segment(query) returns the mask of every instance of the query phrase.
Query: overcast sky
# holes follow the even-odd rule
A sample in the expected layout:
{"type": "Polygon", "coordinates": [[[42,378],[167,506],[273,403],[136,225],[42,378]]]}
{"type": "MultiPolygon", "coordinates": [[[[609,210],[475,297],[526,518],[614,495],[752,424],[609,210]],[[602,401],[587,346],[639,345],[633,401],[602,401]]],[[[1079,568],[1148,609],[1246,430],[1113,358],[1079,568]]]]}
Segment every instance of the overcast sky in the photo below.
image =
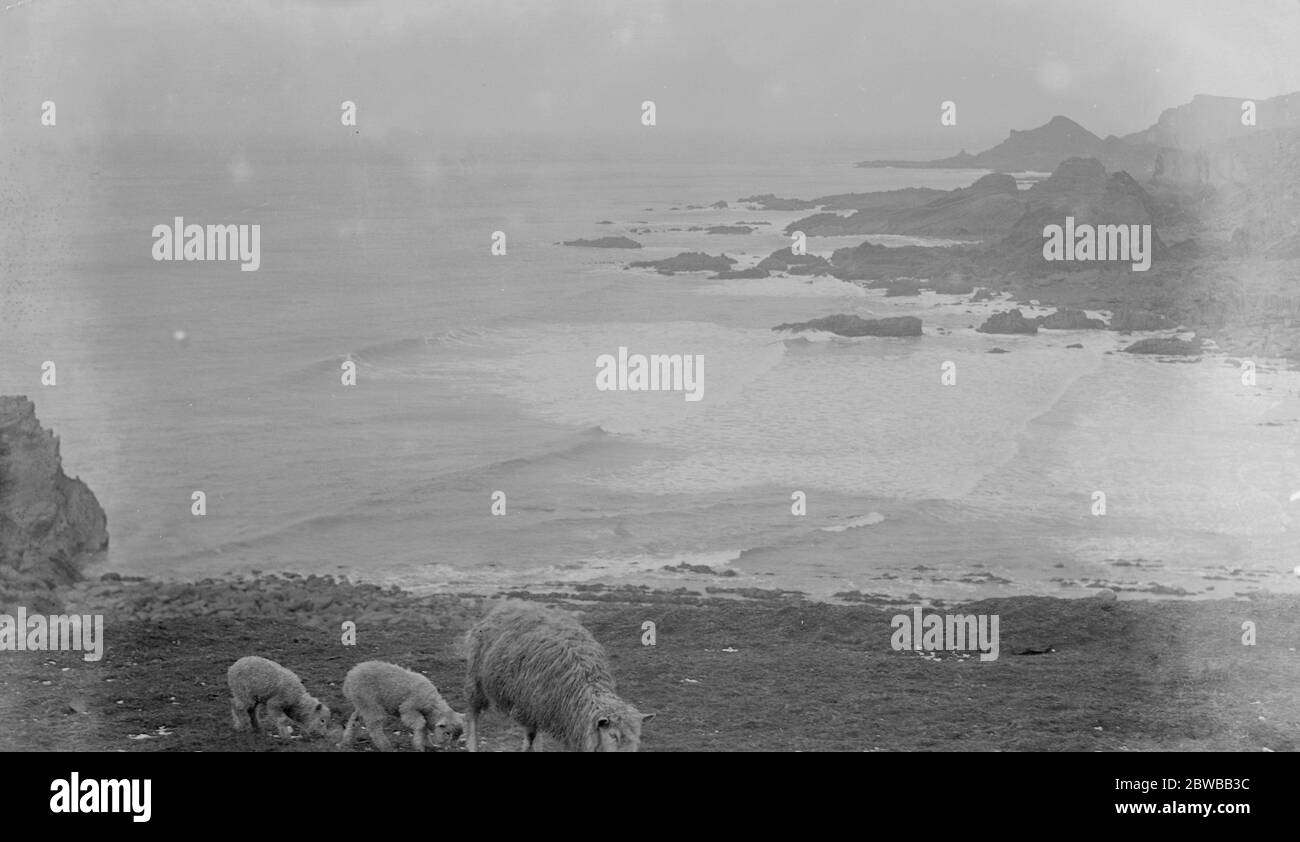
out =
{"type": "Polygon", "coordinates": [[[1162,110],[1202,93],[1261,98],[1300,89],[1300,0],[1253,0],[1241,3],[1162,0],[926,2],[922,0],[743,0],[582,0],[394,0],[390,2],[278,0],[0,0],[0,136],[38,130],[40,101],[56,101],[60,128],[76,135],[131,131],[304,136],[338,126],[339,102],[354,99],[365,133],[378,137],[412,131],[428,136],[523,134],[614,136],[639,129],[641,101],[656,101],[658,130],[675,137],[714,136],[796,142],[820,138],[861,138],[863,150],[983,148],[1002,139],[1009,128],[1030,128],[1063,113],[1102,135],[1145,129],[1162,110]],[[944,99],[957,102],[958,126],[944,130],[937,119],[944,99]]]}

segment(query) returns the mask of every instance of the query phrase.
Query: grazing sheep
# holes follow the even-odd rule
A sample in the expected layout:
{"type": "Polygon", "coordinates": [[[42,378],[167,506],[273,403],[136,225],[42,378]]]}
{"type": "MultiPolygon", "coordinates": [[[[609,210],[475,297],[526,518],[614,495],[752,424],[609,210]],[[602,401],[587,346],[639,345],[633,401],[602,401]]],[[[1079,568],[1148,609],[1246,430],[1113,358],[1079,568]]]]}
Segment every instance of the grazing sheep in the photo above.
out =
{"type": "Polygon", "coordinates": [[[309,734],[324,734],[328,728],[330,717],[329,708],[308,693],[298,676],[288,669],[273,661],[258,656],[246,656],[235,662],[228,670],[228,681],[232,696],[232,715],[236,730],[252,729],[256,733],[260,731],[257,711],[262,705],[276,726],[281,737],[289,737],[290,731],[285,715],[294,720],[309,734]]]}
{"type": "Polygon", "coordinates": [[[443,746],[458,738],[463,731],[464,718],[446,703],[433,683],[422,675],[393,664],[379,661],[367,661],[353,667],[348,673],[343,684],[343,694],[355,708],[344,730],[341,746],[351,745],[355,723],[359,716],[364,723],[372,741],[382,752],[393,748],[384,728],[388,715],[398,715],[403,723],[413,730],[413,750],[423,751],[427,742],[428,746],[443,746]],[[426,726],[433,731],[427,734],[426,726]]]}
{"type": "Polygon", "coordinates": [[[529,603],[505,603],[497,607],[471,629],[466,638],[467,653],[468,749],[477,752],[477,718],[492,705],[525,728],[524,751],[531,751],[539,729],[575,751],[638,751],[642,724],[655,714],[642,714],[617,696],[605,650],[572,615],[529,603]]]}

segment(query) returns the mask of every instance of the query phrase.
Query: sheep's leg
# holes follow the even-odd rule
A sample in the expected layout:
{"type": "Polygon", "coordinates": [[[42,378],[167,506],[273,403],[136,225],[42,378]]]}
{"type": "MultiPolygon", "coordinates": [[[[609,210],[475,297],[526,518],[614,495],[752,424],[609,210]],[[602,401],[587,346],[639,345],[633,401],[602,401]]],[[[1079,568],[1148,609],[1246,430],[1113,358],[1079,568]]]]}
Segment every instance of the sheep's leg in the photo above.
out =
{"type": "Polygon", "coordinates": [[[425,749],[425,736],[426,720],[423,714],[418,711],[403,705],[400,711],[401,721],[413,731],[413,740],[412,744],[415,751],[422,753],[425,749]]]}
{"type": "Polygon", "coordinates": [[[354,711],[347,721],[340,743],[340,747],[350,747],[352,743],[354,734],[353,733],[354,725],[358,718],[358,712],[354,711]]]}
{"type": "Polygon", "coordinates": [[[234,728],[238,731],[242,731],[248,729],[251,725],[246,707],[237,699],[232,697],[231,701],[232,717],[234,728]]]}
{"type": "Polygon", "coordinates": [[[477,721],[480,713],[489,707],[489,700],[481,685],[478,681],[467,681],[466,692],[467,700],[466,727],[466,734],[467,750],[471,752],[477,752],[477,721]]]}
{"type": "Polygon", "coordinates": [[[278,733],[281,738],[288,738],[291,734],[286,715],[282,707],[279,703],[269,702],[266,705],[268,715],[274,723],[278,733]]]}
{"type": "Polygon", "coordinates": [[[525,734],[523,752],[530,752],[534,751],[534,743],[537,733],[536,727],[525,726],[525,734]]]}
{"type": "Polygon", "coordinates": [[[386,717],[383,713],[376,717],[367,715],[363,716],[367,730],[372,743],[379,751],[387,752],[392,750],[392,744],[385,731],[386,717]]]}

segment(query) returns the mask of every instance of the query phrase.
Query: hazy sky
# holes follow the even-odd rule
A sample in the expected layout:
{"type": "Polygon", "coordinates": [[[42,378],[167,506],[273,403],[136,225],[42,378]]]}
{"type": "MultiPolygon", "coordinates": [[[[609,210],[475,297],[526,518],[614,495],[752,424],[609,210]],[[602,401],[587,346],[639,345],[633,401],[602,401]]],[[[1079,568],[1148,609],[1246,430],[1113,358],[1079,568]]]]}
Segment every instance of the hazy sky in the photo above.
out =
{"type": "Polygon", "coordinates": [[[861,137],[863,153],[904,148],[974,151],[1001,140],[1009,128],[1031,128],[1061,112],[1101,135],[1145,129],[1163,109],[1202,93],[1261,98],[1300,89],[1300,0],[1222,0],[984,1],[687,0],[683,2],[428,0],[306,2],[302,0],[0,0],[0,137],[39,131],[40,102],[57,102],[59,127],[77,136],[131,131],[307,137],[339,126],[339,102],[349,98],[358,104],[360,126],[372,137],[414,132],[429,136],[523,134],[616,136],[640,130],[640,103],[655,100],[659,131],[666,137],[768,138],[793,143],[861,137]],[[939,126],[940,102],[957,102],[958,126],[939,126]]]}

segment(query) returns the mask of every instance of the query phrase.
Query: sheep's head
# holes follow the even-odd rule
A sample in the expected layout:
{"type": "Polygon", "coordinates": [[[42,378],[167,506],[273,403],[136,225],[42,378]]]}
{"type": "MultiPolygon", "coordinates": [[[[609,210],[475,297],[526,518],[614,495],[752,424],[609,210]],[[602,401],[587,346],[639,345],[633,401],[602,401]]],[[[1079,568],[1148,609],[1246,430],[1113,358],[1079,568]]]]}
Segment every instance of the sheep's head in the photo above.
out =
{"type": "Polygon", "coordinates": [[[317,700],[314,705],[309,703],[303,710],[303,715],[297,719],[306,734],[323,735],[328,733],[331,717],[330,708],[317,700]]]}
{"type": "Polygon", "coordinates": [[[632,706],[628,705],[621,709],[598,712],[595,722],[597,741],[594,751],[609,752],[635,752],[639,750],[642,725],[654,718],[655,714],[642,714],[632,706]]]}
{"type": "Polygon", "coordinates": [[[449,710],[445,712],[430,715],[427,719],[429,727],[426,733],[426,741],[430,747],[446,747],[460,738],[464,730],[464,716],[456,712],[449,710]]]}

